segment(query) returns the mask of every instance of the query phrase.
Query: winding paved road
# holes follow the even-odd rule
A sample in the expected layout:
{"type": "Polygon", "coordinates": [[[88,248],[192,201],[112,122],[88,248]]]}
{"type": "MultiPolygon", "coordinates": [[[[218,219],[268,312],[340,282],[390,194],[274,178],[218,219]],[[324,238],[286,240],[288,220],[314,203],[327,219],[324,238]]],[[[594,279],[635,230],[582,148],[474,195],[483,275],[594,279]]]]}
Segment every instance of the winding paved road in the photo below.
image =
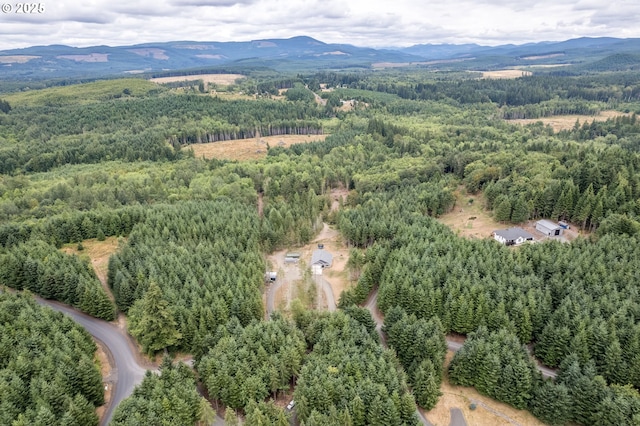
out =
{"type": "Polygon", "coordinates": [[[61,303],[36,297],[37,302],[69,316],[87,330],[96,340],[100,341],[108,352],[109,359],[114,364],[112,369],[113,387],[111,398],[101,422],[103,426],[110,422],[115,408],[121,401],[130,395],[137,384],[141,383],[148,368],[139,364],[130,340],[123,330],[108,322],[89,316],[61,303]]]}

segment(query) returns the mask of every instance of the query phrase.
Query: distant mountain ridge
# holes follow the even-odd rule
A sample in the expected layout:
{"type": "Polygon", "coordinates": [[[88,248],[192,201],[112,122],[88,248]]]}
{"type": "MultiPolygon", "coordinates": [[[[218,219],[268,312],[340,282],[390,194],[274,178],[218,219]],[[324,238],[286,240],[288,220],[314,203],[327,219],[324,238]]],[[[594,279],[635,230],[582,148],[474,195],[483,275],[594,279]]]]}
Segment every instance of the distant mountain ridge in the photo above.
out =
{"type": "Polygon", "coordinates": [[[61,45],[38,46],[0,51],[0,78],[11,79],[74,78],[91,78],[111,75],[182,70],[191,68],[238,67],[265,67],[277,69],[334,69],[355,67],[368,68],[377,63],[392,64],[418,64],[425,67],[437,64],[440,68],[445,61],[450,61],[458,69],[485,69],[498,67],[555,64],[585,64],[606,61],[608,56],[624,54],[629,55],[624,62],[617,60],[618,65],[626,64],[635,70],[636,63],[629,64],[640,52],[640,39],[594,38],[585,37],[558,42],[543,42],[518,45],[484,46],[476,44],[421,44],[405,48],[389,49],[378,49],[341,44],[329,44],[304,35],[287,39],[268,39],[243,42],[210,42],[180,41],[140,44],[128,46],[96,46],[79,48],[61,45]]]}

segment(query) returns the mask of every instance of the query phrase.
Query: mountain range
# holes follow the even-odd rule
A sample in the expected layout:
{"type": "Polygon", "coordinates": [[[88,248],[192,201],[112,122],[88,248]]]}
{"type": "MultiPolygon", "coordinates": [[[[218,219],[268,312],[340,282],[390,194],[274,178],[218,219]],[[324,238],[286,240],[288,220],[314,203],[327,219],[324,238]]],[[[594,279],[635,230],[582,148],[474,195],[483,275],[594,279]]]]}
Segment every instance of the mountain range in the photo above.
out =
{"type": "Polygon", "coordinates": [[[144,73],[154,75],[177,73],[183,70],[238,70],[254,68],[269,68],[282,71],[287,70],[370,68],[409,66],[443,69],[487,70],[514,66],[559,65],[589,68],[640,69],[640,39],[596,38],[580,38],[557,42],[543,42],[518,45],[485,46],[474,44],[424,44],[403,48],[376,49],[342,44],[328,44],[306,36],[300,36],[287,39],[269,39],[244,42],[206,42],[184,41],[139,44],[128,46],[97,46],[80,48],[61,45],[38,46],[0,51],[0,79],[13,80],[60,78],[87,78],[144,73]]]}

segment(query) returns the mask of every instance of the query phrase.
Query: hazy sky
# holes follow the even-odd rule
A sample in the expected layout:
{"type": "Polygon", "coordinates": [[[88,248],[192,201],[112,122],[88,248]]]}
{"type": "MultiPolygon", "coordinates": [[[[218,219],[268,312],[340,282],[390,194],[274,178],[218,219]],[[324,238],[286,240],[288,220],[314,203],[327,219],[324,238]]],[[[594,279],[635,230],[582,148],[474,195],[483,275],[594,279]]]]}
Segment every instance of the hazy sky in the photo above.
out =
{"type": "Polygon", "coordinates": [[[81,2],[66,0],[44,0],[44,13],[16,13],[18,3],[0,0],[0,50],[35,45],[62,44],[75,46],[106,45],[128,45],[146,42],[181,40],[210,41],[245,41],[266,38],[286,38],[299,35],[307,35],[329,43],[344,43],[369,47],[404,46],[421,43],[476,43],[490,45],[564,39],[586,36],[640,37],[640,0],[542,0],[536,1],[496,0],[272,0],[86,0],[81,2]]]}

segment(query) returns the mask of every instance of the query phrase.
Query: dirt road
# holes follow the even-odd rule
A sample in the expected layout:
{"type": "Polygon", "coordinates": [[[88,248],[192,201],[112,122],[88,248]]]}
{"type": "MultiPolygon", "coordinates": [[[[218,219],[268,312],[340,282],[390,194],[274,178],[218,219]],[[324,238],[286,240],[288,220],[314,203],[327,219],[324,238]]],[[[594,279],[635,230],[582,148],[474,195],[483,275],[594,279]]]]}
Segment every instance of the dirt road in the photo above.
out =
{"type": "MultiPolygon", "coordinates": [[[[266,291],[266,319],[270,319],[271,313],[275,311],[275,297],[278,290],[284,285],[291,291],[293,283],[301,279],[302,276],[299,263],[285,263],[286,250],[282,250],[269,255],[269,260],[271,261],[273,270],[277,272],[277,277],[275,282],[267,284],[266,291]]],[[[287,297],[287,302],[290,303],[290,301],[287,297]]]]}

